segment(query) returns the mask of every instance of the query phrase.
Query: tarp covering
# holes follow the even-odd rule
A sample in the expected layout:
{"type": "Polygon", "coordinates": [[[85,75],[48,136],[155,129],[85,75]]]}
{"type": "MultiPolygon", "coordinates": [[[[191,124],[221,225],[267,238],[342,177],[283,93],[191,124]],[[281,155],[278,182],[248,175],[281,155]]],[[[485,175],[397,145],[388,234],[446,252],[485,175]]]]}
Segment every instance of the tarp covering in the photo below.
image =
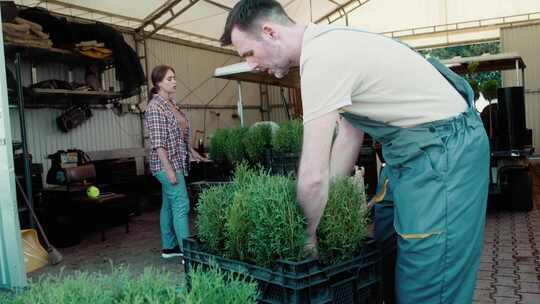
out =
{"type": "MultiPolygon", "coordinates": [[[[430,47],[495,40],[499,38],[499,29],[504,26],[510,26],[523,23],[540,22],[540,0],[477,0],[473,1],[461,0],[409,0],[405,1],[383,0],[277,0],[282,3],[289,15],[298,23],[332,23],[351,26],[399,38],[416,47],[430,47]]],[[[228,11],[238,0],[139,0],[123,1],[101,0],[70,0],[56,1],[16,0],[17,4],[44,7],[51,11],[109,23],[135,29],[144,24],[161,8],[173,5],[165,14],[156,20],[155,25],[146,25],[145,30],[151,32],[162,23],[170,21],[156,33],[202,43],[217,46],[228,11]],[[172,19],[171,14],[179,14],[172,19]]]]}

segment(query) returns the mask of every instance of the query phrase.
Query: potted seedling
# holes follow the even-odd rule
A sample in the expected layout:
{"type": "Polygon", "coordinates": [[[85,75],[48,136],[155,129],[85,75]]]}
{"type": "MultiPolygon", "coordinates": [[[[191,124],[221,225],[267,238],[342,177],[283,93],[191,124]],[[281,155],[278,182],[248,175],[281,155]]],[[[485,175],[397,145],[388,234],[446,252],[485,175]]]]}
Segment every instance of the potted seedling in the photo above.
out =
{"type": "Polygon", "coordinates": [[[318,229],[319,258],[312,257],[304,251],[306,243],[306,221],[296,199],[295,181],[293,175],[274,175],[263,169],[250,169],[242,163],[236,168],[234,178],[231,184],[207,190],[199,200],[197,226],[199,230],[199,236],[183,240],[187,268],[201,264],[205,265],[214,259],[221,269],[235,273],[246,272],[257,281],[259,288],[259,301],[266,303],[327,303],[342,297],[377,303],[379,294],[379,277],[377,270],[379,255],[373,241],[366,237],[368,216],[362,176],[332,180],[329,193],[329,199],[318,229]]]}
{"type": "Polygon", "coordinates": [[[301,121],[297,120],[292,120],[280,124],[275,136],[272,141],[272,145],[270,167],[274,173],[282,174],[295,173],[297,170],[302,145],[303,125],[301,121]]]}

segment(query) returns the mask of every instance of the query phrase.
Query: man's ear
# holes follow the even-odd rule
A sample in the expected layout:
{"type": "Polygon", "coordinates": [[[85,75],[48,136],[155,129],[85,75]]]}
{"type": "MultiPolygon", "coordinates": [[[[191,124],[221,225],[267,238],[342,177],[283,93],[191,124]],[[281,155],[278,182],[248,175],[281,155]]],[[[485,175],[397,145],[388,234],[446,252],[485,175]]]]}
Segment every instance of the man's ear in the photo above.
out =
{"type": "Polygon", "coordinates": [[[272,40],[276,40],[278,36],[278,34],[273,24],[267,23],[266,22],[261,24],[261,32],[263,36],[264,37],[265,37],[272,40]]]}

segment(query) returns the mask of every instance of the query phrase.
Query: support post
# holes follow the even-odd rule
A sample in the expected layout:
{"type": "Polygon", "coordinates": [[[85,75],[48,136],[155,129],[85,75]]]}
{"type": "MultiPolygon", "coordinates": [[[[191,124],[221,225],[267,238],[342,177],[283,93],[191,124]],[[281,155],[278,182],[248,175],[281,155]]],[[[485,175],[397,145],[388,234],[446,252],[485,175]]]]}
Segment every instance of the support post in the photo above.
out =
{"type": "MultiPolygon", "coordinates": [[[[20,226],[19,222],[16,195],[14,167],[10,120],[9,115],[9,107],[6,78],[5,63],[5,57],[0,55],[0,289],[21,290],[27,285],[26,278],[25,267],[23,257],[20,226]]],[[[4,54],[4,49],[3,34],[0,32],[0,54],[4,54]]]]}
{"type": "Polygon", "coordinates": [[[241,82],[239,81],[237,81],[238,94],[237,109],[238,114],[240,118],[240,126],[243,127],[244,127],[243,107],[243,102],[242,89],[241,82]]]}

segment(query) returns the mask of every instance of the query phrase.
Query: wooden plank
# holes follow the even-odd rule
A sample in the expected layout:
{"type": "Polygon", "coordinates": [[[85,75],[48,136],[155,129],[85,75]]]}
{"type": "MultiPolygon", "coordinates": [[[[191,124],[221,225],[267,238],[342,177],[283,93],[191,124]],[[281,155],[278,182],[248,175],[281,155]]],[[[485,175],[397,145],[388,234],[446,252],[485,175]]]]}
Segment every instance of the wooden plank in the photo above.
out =
{"type": "Polygon", "coordinates": [[[300,88],[300,79],[299,70],[297,67],[293,67],[286,76],[280,79],[272,75],[251,69],[246,62],[239,63],[226,66],[215,69],[214,77],[217,78],[227,79],[248,82],[258,83],[293,88],[300,88]]]}
{"type": "Polygon", "coordinates": [[[441,63],[445,64],[455,72],[459,74],[464,74],[468,73],[468,66],[472,63],[478,63],[478,66],[475,72],[481,72],[503,70],[516,69],[516,61],[520,69],[527,68],[521,56],[516,53],[501,53],[503,54],[487,55],[471,57],[459,57],[445,60],[441,60],[441,63]]]}

